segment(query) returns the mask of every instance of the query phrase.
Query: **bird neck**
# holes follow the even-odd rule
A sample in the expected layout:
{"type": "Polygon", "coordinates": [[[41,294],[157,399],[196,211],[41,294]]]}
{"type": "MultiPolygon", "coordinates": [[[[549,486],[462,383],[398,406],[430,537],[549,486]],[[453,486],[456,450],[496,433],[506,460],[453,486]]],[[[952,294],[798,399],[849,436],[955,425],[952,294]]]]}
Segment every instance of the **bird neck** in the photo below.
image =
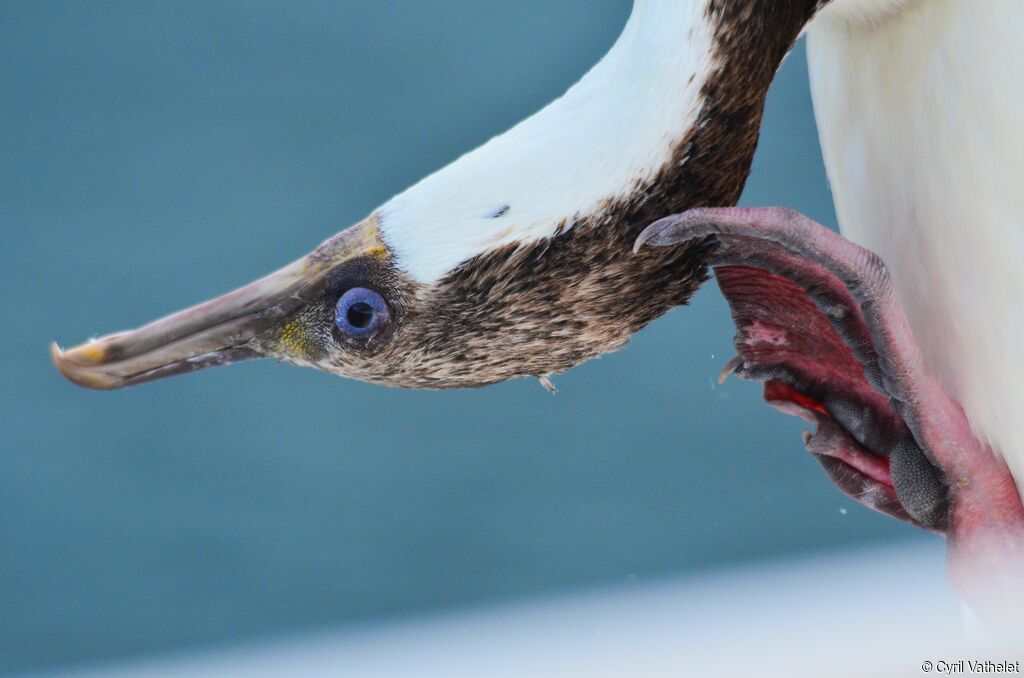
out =
{"type": "Polygon", "coordinates": [[[640,195],[656,217],[683,207],[694,199],[705,204],[727,204],[736,200],[748,171],[756,141],[764,97],[775,70],[818,4],[817,0],[709,0],[685,2],[674,0],[638,0],[622,33],[607,55],[563,96],[529,118],[398,195],[380,208],[381,230],[400,267],[418,282],[430,284],[471,257],[512,244],[523,245],[550,237],[640,195]]]}

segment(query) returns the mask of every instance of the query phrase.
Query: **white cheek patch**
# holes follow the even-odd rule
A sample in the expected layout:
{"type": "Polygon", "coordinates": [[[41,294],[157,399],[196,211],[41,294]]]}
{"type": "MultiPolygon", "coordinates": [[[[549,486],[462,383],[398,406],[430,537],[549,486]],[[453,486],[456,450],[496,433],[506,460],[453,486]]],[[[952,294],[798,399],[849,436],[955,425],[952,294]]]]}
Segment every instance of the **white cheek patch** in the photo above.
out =
{"type": "Polygon", "coordinates": [[[379,209],[382,235],[394,254],[396,264],[419,282],[430,284],[461,263],[481,253],[508,244],[551,237],[561,225],[571,225],[575,217],[594,212],[606,201],[626,196],[637,184],[653,179],[697,118],[700,108],[700,90],[713,66],[711,26],[707,25],[703,2],[638,1],[623,33],[607,55],[559,99],[505,133],[494,138],[390,200],[379,209]]]}

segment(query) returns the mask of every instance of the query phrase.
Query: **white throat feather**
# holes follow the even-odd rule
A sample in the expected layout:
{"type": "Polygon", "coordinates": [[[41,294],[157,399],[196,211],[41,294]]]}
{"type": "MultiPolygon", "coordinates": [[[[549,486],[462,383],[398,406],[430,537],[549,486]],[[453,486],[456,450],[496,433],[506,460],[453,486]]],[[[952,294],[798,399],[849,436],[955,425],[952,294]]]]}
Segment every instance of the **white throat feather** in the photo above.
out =
{"type": "Polygon", "coordinates": [[[379,208],[382,234],[394,254],[397,265],[419,282],[430,284],[458,264],[482,252],[515,242],[525,243],[553,235],[561,224],[571,224],[576,216],[594,212],[603,203],[623,198],[636,186],[650,181],[671,157],[673,149],[696,121],[700,108],[700,91],[713,67],[713,46],[706,2],[677,2],[673,0],[638,0],[622,34],[605,57],[561,97],[531,117],[412,186],[379,208]]]}

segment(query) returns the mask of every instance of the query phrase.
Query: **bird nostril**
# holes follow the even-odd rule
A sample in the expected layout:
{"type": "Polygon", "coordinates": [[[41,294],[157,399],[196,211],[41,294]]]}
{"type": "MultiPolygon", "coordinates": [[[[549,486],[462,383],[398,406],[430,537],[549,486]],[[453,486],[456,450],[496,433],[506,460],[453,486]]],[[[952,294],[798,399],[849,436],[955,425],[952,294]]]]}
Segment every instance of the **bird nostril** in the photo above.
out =
{"type": "Polygon", "coordinates": [[[355,328],[363,329],[369,326],[373,320],[374,316],[374,309],[368,303],[362,302],[356,302],[349,307],[346,315],[349,322],[355,328]]]}

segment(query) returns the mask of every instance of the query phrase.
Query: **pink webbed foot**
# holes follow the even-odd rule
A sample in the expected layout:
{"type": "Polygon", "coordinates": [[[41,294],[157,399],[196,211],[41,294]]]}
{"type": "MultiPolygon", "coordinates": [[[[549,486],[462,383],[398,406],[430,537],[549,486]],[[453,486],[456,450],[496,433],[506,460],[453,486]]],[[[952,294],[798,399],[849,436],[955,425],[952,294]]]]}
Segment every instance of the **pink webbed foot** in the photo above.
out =
{"type": "Polygon", "coordinates": [[[670,246],[699,238],[709,238],[709,260],[737,327],[735,342],[738,354],[722,373],[765,381],[764,398],[776,408],[814,423],[816,431],[805,435],[805,444],[841,491],[874,509],[947,536],[951,546],[951,574],[963,589],[980,573],[1014,581],[1017,592],[1024,591],[1024,513],[1017,488],[1004,462],[974,437],[963,411],[925,367],[881,258],[788,208],[699,208],[652,223],[639,237],[635,246],[670,246]]]}

